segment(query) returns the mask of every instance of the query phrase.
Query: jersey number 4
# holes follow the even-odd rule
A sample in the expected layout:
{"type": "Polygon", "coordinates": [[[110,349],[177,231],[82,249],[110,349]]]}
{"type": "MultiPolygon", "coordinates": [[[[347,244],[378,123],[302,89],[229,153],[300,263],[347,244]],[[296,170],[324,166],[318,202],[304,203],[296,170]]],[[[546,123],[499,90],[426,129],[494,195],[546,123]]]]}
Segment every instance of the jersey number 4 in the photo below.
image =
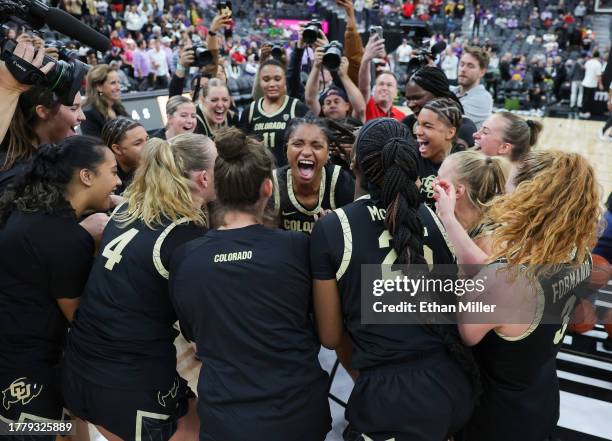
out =
{"type": "Polygon", "coordinates": [[[104,266],[108,270],[113,270],[114,265],[119,263],[122,259],[122,255],[121,254],[129,242],[137,235],[139,231],[135,228],[131,228],[131,229],[122,234],[111,241],[105,247],[102,252],[102,256],[106,258],[107,260],[104,266]]]}

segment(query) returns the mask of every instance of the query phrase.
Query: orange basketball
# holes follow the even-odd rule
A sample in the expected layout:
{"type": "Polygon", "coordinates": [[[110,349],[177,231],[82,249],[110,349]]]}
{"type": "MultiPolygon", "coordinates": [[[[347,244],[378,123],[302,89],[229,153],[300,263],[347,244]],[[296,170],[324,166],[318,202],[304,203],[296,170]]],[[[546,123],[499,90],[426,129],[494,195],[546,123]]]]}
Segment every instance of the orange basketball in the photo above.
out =
{"type": "Polygon", "coordinates": [[[570,332],[579,333],[584,333],[593,329],[597,321],[597,317],[594,306],[587,300],[583,299],[574,311],[568,328],[570,332]]]}
{"type": "Polygon", "coordinates": [[[590,286],[591,289],[598,290],[605,286],[612,277],[612,267],[608,261],[603,257],[594,253],[592,256],[593,265],[590,286]]]}

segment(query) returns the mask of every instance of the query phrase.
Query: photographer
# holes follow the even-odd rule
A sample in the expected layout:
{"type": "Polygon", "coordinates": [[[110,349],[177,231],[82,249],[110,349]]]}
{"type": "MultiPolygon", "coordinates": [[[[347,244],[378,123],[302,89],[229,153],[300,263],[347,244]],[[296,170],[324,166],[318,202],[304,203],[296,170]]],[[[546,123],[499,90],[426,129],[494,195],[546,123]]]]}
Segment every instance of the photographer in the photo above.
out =
{"type": "Polygon", "coordinates": [[[359,89],[367,103],[366,108],[366,121],[376,118],[383,117],[390,117],[402,121],[406,116],[398,109],[393,106],[393,102],[397,95],[398,91],[398,86],[397,79],[391,71],[383,71],[376,79],[374,88],[371,95],[370,89],[371,87],[371,63],[374,58],[383,58],[386,56],[384,44],[385,40],[377,34],[372,34],[366,46],[359,71],[359,89]]]}
{"type": "Polygon", "coordinates": [[[342,83],[343,89],[333,85],[329,87],[324,91],[320,91],[319,82],[323,70],[326,70],[324,57],[326,53],[326,47],[318,46],[315,51],[315,55],[313,65],[306,84],[305,95],[305,101],[308,106],[315,115],[319,115],[322,113],[327,118],[335,120],[344,119],[351,116],[350,108],[353,107],[352,116],[363,122],[365,118],[365,102],[358,88],[348,76],[349,61],[347,57],[341,57],[340,65],[337,71],[338,77],[342,83]]]}
{"type": "Polygon", "coordinates": [[[107,121],[118,116],[129,116],[125,108],[121,102],[121,87],[119,74],[108,65],[104,64],[100,64],[92,68],[87,75],[87,104],[84,110],[85,115],[87,119],[81,126],[81,130],[84,135],[100,137],[102,132],[102,128],[107,121]]]}
{"type": "MultiPolygon", "coordinates": [[[[29,89],[30,85],[23,84],[17,81],[9,71],[4,62],[0,62],[0,99],[3,104],[4,111],[0,115],[0,139],[4,139],[12,119],[17,106],[20,94],[29,89]]],[[[46,74],[52,69],[53,63],[49,62],[42,68],[43,58],[45,54],[44,50],[36,50],[32,44],[28,41],[20,41],[17,45],[13,52],[13,55],[20,58],[31,65],[34,69],[39,69],[41,73],[46,74]]]]}

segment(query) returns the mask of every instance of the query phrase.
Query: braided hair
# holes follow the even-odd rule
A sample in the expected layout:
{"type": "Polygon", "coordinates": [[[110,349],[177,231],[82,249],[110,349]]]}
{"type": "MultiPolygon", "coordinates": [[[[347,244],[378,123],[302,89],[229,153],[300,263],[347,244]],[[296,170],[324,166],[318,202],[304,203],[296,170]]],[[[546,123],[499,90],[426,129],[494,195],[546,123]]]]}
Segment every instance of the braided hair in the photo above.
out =
{"type": "Polygon", "coordinates": [[[440,68],[429,66],[424,66],[419,69],[410,77],[409,82],[413,82],[425,90],[433,94],[435,98],[449,98],[457,103],[462,114],[464,113],[464,109],[456,95],[450,90],[450,85],[446,76],[440,68]]]}
{"type": "Polygon", "coordinates": [[[443,121],[450,127],[455,127],[456,131],[454,139],[456,139],[463,121],[462,111],[459,103],[449,98],[438,98],[429,102],[423,106],[423,109],[427,109],[437,114],[439,118],[443,121]]]}
{"type": "MultiPolygon", "coordinates": [[[[379,118],[367,122],[360,131],[354,147],[358,166],[367,181],[372,199],[375,203],[386,207],[385,225],[392,237],[391,244],[398,257],[396,263],[401,264],[426,264],[423,250],[424,240],[424,227],[417,213],[420,203],[416,181],[418,177],[418,166],[420,155],[413,139],[409,137],[409,130],[405,125],[392,118],[379,118]]],[[[441,339],[447,350],[470,376],[475,395],[480,392],[480,379],[478,367],[470,350],[462,344],[457,328],[453,326],[427,323],[426,328],[441,339]]]]}
{"type": "Polygon", "coordinates": [[[110,148],[115,144],[119,144],[122,140],[127,132],[137,127],[143,127],[142,124],[124,116],[120,116],[106,122],[101,133],[101,137],[105,144],[110,148]]]}

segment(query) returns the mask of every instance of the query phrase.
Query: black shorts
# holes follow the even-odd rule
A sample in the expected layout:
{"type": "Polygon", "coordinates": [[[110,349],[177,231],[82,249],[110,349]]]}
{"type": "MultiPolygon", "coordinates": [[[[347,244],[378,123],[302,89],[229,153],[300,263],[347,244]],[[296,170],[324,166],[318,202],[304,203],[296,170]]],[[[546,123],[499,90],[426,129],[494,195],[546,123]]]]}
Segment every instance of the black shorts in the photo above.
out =
{"type": "Polygon", "coordinates": [[[359,441],[368,439],[364,435],[375,441],[387,440],[393,438],[397,441],[446,441],[449,436],[460,430],[472,414],[473,406],[473,393],[471,385],[463,370],[444,351],[418,361],[391,366],[362,370],[348,401],[345,416],[350,424],[344,434],[345,441],[359,441]]]}
{"type": "MultiPolygon", "coordinates": [[[[0,420],[6,423],[11,422],[32,422],[49,420],[60,421],[70,421],[69,415],[64,407],[60,386],[59,367],[46,366],[24,374],[4,372],[0,374],[0,420]]],[[[27,435],[2,437],[2,441],[25,441],[33,439],[38,441],[55,440],[56,435],[39,435],[34,437],[27,435]]]]}
{"type": "Polygon", "coordinates": [[[188,412],[188,400],[195,397],[185,380],[177,374],[172,387],[167,390],[130,390],[106,388],[90,382],[67,368],[63,374],[62,388],[67,407],[73,415],[103,428],[127,441],[137,439],[144,441],[166,441],[173,435],[177,428],[178,420],[188,412]]]}

